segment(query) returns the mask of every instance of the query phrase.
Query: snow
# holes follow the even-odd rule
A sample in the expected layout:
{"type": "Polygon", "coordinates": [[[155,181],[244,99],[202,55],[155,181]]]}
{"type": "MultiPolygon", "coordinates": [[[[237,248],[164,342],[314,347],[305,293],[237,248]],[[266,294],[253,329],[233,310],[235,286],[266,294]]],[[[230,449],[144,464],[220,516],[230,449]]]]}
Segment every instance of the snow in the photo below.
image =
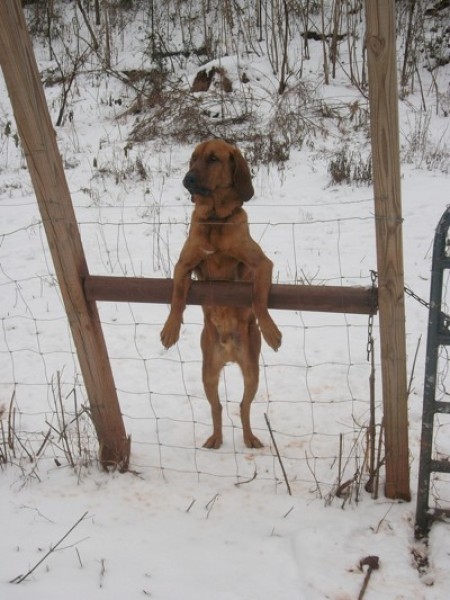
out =
{"type": "MultiPolygon", "coordinates": [[[[366,573],[358,565],[368,555],[380,556],[380,569],[372,573],[365,596],[369,600],[445,600],[450,584],[450,532],[448,523],[434,523],[427,547],[413,538],[420,432],[427,310],[410,296],[406,299],[408,374],[421,337],[409,403],[412,501],[404,504],[383,497],[383,471],[377,500],[360,487],[347,498],[336,498],[337,463],[340,435],[344,446],[343,480],[350,479],[363,465],[368,410],[367,316],[272,311],[283,333],[283,344],[277,355],[264,346],[261,359],[261,384],[251,412],[256,432],[266,442],[262,451],[244,449],[238,414],[242,384],[236,367],[228,366],[220,387],[225,406],[224,446],[216,452],[201,449],[210,429],[210,416],[200,379],[200,309],[188,307],[179,345],[166,353],[160,345],[159,332],[168,312],[166,306],[104,304],[99,307],[126,427],[132,438],[131,471],[125,474],[101,472],[96,461],[97,446],[92,426],[86,416],[68,428],[75,465],[72,469],[57,433],[62,430],[57,376],[68,422],[86,401],[37,206],[23,159],[11,136],[3,135],[0,168],[0,314],[1,318],[0,381],[3,432],[8,432],[8,407],[15,407],[15,456],[0,470],[0,598],[109,598],[268,600],[348,600],[357,598],[366,573]],[[289,496],[263,416],[269,416],[293,491],[289,496]],[[10,583],[33,568],[50,551],[44,561],[20,583],[10,583]],[[416,565],[420,556],[430,563],[420,573],[416,565]],[[51,434],[42,454],[36,455],[49,429],[51,434]]],[[[169,276],[187,232],[191,204],[180,183],[193,147],[164,140],[125,148],[133,118],[114,119],[125,108],[109,100],[124,97],[121,83],[101,76],[93,89],[91,76],[80,76],[72,101],[73,119],[56,130],[90,271],[97,275],[169,276]],[[136,171],[137,158],[145,168],[145,178],[136,171]]],[[[337,285],[371,285],[370,270],[376,268],[372,189],[364,186],[331,186],[327,159],[338,141],[332,136],[293,151],[284,168],[258,166],[254,169],[255,199],[246,206],[253,235],[274,263],[274,281],[337,285]]],[[[403,227],[405,284],[420,297],[428,300],[433,232],[448,202],[449,176],[440,159],[430,169],[415,153],[402,166],[403,227]]],[[[407,147],[417,126],[414,115],[421,98],[411,97],[400,103],[401,141],[407,147]]],[[[427,143],[444,151],[448,142],[447,120],[434,114],[428,124],[427,143]]],[[[329,98],[350,101],[357,92],[339,82],[320,91],[329,98]]],[[[246,58],[238,67],[264,74],[264,86],[270,78],[269,65],[246,58]]],[[[4,82],[0,79],[0,124],[12,119],[4,82]]],[[[58,113],[58,88],[45,89],[53,118],[58,113]]],[[[377,412],[380,421],[380,371],[377,357],[377,412]]],[[[219,63],[233,75],[236,63],[229,57],[219,63]]],[[[131,66],[141,55],[136,51],[121,59],[131,66]]],[[[439,501],[448,503],[449,489],[445,480],[439,501]]],[[[40,66],[47,66],[43,49],[36,49],[40,66]]],[[[440,434],[445,444],[446,423],[443,417],[440,434]]]]}

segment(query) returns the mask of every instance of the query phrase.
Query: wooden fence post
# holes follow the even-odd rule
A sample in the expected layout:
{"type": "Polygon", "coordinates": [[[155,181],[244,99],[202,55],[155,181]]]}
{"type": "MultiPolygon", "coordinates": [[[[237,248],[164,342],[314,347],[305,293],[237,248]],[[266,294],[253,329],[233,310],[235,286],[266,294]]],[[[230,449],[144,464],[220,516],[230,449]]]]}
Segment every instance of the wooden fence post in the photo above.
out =
{"type": "Polygon", "coordinates": [[[367,47],[368,57],[370,114],[371,128],[373,177],[374,182],[376,238],[378,273],[378,290],[385,435],[386,459],[386,480],[385,495],[390,498],[410,500],[408,433],[406,356],[402,222],[398,121],[398,104],[396,62],[396,28],[394,0],[366,0],[367,47]]]}
{"type": "Polygon", "coordinates": [[[129,462],[130,442],[126,435],[96,304],[86,300],[83,288],[83,279],[89,274],[60,154],[57,146],[55,133],[48,110],[20,0],[0,0],[0,61],[36,195],[78,356],[79,362],[90,404],[91,414],[100,445],[100,462],[104,468],[111,466],[126,470],[129,462]]]}

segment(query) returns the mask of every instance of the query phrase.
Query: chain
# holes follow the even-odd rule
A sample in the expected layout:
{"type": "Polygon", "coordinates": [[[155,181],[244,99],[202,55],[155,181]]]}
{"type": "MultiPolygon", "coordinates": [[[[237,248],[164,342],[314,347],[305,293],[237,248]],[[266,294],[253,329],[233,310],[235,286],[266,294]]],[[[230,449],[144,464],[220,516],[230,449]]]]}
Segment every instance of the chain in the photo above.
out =
{"type": "MultiPolygon", "coordinates": [[[[404,286],[404,293],[411,297],[417,301],[422,305],[428,309],[430,308],[430,303],[426,301],[415,293],[415,292],[406,286],[404,286]]],[[[376,281],[378,275],[376,271],[370,271],[371,275],[372,285],[373,288],[376,281]]]]}
{"type": "MultiPolygon", "coordinates": [[[[415,293],[415,292],[406,286],[404,286],[404,290],[405,294],[409,296],[415,300],[420,304],[429,310],[430,308],[430,302],[428,302],[415,293]]],[[[371,345],[372,341],[373,321],[373,315],[370,315],[369,317],[368,334],[368,338],[367,353],[368,361],[370,357],[371,345]]],[[[377,271],[370,271],[372,284],[372,287],[374,287],[377,280],[377,271]]],[[[449,315],[441,311],[441,315],[445,322],[450,323],[450,315],[449,315]]]]}
{"type": "Polygon", "coordinates": [[[430,303],[426,301],[409,288],[405,286],[404,289],[405,293],[417,301],[422,305],[428,309],[430,308],[430,303]]]}
{"type": "MultiPolygon", "coordinates": [[[[416,294],[410,289],[405,286],[404,291],[408,295],[417,301],[429,310],[431,305],[423,299],[416,294]]],[[[441,310],[440,312],[441,318],[441,323],[444,328],[448,329],[450,322],[450,315],[446,313],[441,310]]]]}

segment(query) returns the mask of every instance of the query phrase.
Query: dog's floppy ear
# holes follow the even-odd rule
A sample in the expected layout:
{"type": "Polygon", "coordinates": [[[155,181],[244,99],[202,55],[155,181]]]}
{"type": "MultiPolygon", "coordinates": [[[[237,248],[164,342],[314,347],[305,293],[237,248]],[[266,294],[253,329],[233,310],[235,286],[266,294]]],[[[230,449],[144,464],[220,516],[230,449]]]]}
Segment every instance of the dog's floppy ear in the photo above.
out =
{"type": "Polygon", "coordinates": [[[252,183],[250,170],[246,161],[239,150],[240,149],[234,148],[231,156],[234,167],[233,179],[235,188],[242,202],[247,202],[254,196],[254,189],[252,183]]]}

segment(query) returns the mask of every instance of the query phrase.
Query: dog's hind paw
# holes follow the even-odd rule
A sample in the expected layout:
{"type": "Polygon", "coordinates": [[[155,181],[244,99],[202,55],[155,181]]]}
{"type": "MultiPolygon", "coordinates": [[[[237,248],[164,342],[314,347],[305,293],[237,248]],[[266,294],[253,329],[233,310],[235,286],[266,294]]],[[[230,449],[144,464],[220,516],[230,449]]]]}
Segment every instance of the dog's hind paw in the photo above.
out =
{"type": "Polygon", "coordinates": [[[244,442],[246,447],[249,448],[254,448],[258,449],[263,447],[264,445],[259,439],[259,438],[252,434],[250,435],[244,436],[244,442]]]}
{"type": "Polygon", "coordinates": [[[204,448],[211,449],[217,449],[221,447],[223,441],[222,436],[217,436],[213,434],[207,439],[203,445],[204,448]]]}

